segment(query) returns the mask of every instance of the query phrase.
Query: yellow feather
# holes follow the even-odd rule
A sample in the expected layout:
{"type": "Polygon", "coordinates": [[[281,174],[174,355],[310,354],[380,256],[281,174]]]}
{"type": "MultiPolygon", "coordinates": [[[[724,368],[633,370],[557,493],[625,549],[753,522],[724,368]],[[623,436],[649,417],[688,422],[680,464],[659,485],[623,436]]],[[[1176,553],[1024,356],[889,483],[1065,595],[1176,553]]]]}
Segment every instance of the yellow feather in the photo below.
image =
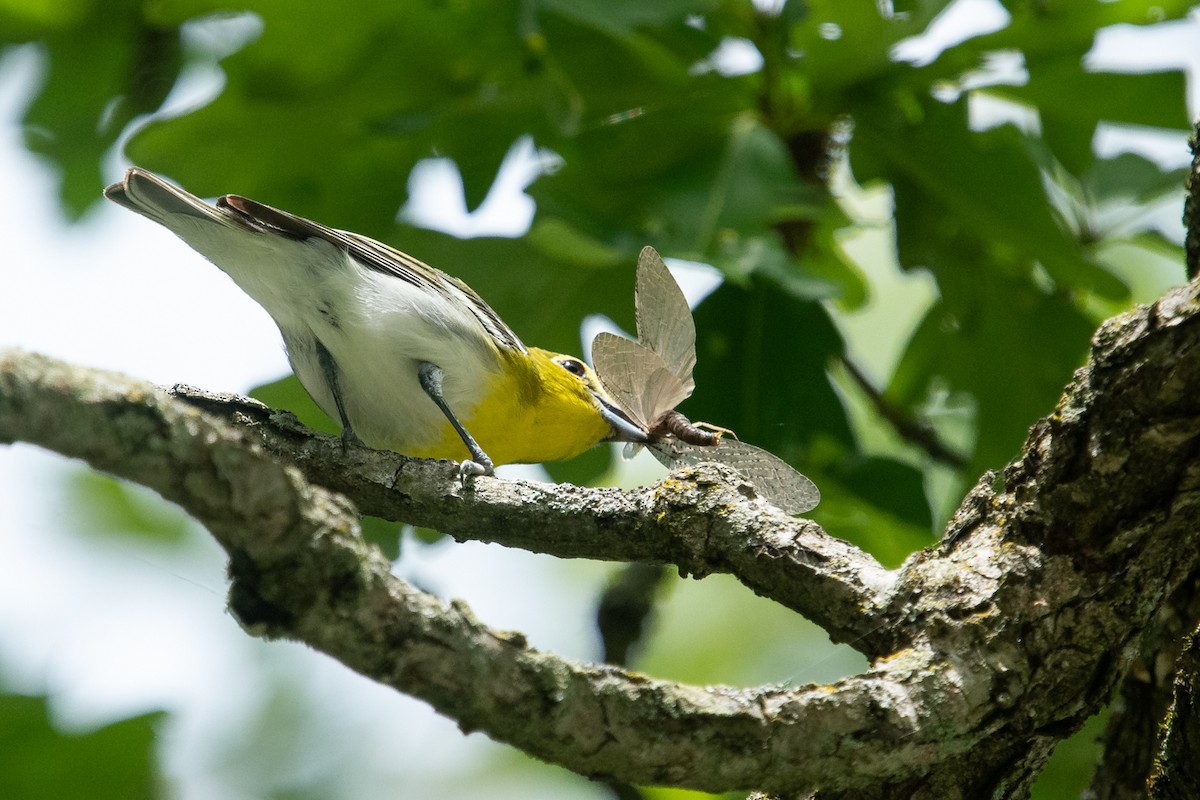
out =
{"type": "MultiPolygon", "coordinates": [[[[502,352],[502,370],[491,380],[484,398],[469,416],[461,417],[463,423],[495,464],[518,463],[538,463],[570,458],[583,452],[611,434],[611,428],[603,418],[592,392],[599,391],[594,373],[588,368],[583,379],[569,372],[553,360],[559,355],[537,348],[529,348],[528,353],[502,352]]],[[[462,441],[447,421],[438,445],[413,453],[416,457],[458,459],[470,457],[462,441]]]]}

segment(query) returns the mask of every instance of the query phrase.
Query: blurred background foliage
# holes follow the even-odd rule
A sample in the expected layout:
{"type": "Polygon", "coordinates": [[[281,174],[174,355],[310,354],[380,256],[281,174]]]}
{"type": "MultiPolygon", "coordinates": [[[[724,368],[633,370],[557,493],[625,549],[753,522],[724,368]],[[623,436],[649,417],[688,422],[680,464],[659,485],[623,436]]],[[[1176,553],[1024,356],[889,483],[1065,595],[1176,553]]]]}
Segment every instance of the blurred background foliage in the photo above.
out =
{"type": "MultiPolygon", "coordinates": [[[[755,4],[733,0],[450,0],[446,2],[134,0],[2,0],[0,47],[36,42],[45,70],[23,120],[26,147],[57,169],[63,213],[77,219],[99,204],[105,160],[120,140],[129,161],[170,176],[201,196],[234,192],[388,242],[462,278],[479,291],[529,344],[578,353],[584,316],[600,313],[631,331],[633,270],[639,248],[650,243],[670,259],[714,266],[722,281],[695,309],[698,337],[697,394],[681,408],[786,458],[819,483],[825,499],[812,517],[892,564],[932,540],[968,486],[1015,456],[1030,424],[1052,410],[1099,321],[1183,277],[1180,231],[1153,218],[1154,209],[1179,207],[1184,173],[1133,153],[1097,154],[1098,130],[1115,125],[1183,132],[1189,123],[1182,71],[1109,72],[1088,63],[1099,30],[1180,20],[1192,4],[1178,0],[1002,2],[994,28],[923,49],[915,46],[945,16],[948,0],[755,4]],[[410,175],[427,158],[452,160],[468,209],[480,206],[518,145],[533,143],[541,172],[526,191],[537,204],[531,227],[522,236],[461,239],[411,223],[410,175]],[[172,118],[154,114],[172,91],[202,71],[219,70],[221,89],[209,102],[172,118]]],[[[672,595],[632,665],[669,677],[706,680],[693,647],[752,664],[754,643],[724,641],[746,627],[735,619],[679,634],[705,607],[714,619],[740,606],[723,593],[717,608],[641,580],[643,621],[660,593],[672,595]]],[[[77,501],[131,521],[91,523],[168,539],[144,504],[88,478],[73,490],[77,501]]],[[[612,454],[606,448],[550,471],[559,480],[612,481],[612,454]]],[[[1086,780],[1087,755],[1061,757],[1038,791],[1049,798],[1086,780]]],[[[262,388],[258,396],[322,425],[293,378],[262,388]]],[[[396,529],[371,523],[371,535],[396,556],[396,529]]],[[[9,716],[34,719],[36,708],[14,700],[9,716]]],[[[746,680],[768,680],[750,665],[746,680]]]]}

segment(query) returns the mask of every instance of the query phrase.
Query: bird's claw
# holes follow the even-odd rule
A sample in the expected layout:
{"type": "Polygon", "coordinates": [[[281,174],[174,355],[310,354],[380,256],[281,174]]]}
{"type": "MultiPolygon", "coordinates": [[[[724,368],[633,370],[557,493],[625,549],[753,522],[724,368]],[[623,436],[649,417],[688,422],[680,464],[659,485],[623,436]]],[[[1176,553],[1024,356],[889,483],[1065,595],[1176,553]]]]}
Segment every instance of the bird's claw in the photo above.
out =
{"type": "Polygon", "coordinates": [[[494,474],[494,467],[490,459],[485,457],[480,460],[467,459],[461,462],[459,469],[459,474],[460,480],[465,484],[469,477],[486,476],[490,476],[494,474]]]}

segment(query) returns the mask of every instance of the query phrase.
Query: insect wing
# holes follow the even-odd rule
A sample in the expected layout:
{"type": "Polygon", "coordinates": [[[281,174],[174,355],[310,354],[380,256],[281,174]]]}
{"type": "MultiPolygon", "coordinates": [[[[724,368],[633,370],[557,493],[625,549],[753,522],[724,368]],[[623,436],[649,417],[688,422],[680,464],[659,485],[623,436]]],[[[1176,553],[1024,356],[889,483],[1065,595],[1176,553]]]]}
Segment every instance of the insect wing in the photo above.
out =
{"type": "Polygon", "coordinates": [[[596,374],[602,386],[612,399],[628,413],[647,431],[662,414],[671,410],[691,393],[690,388],[684,386],[655,353],[640,344],[608,332],[601,332],[593,339],[592,358],[596,374]]]}
{"type": "Polygon", "coordinates": [[[653,456],[670,469],[680,465],[690,466],[706,462],[716,462],[730,467],[751,483],[763,497],[789,515],[802,514],[815,508],[820,500],[820,491],[813,482],[781,459],[764,450],[737,440],[724,438],[715,446],[700,446],[687,444],[672,437],[647,446],[653,456]]]}
{"type": "Polygon", "coordinates": [[[695,387],[692,375],[696,361],[695,343],[696,333],[691,311],[678,284],[655,249],[648,246],[643,248],[639,256],[635,297],[638,341],[659,356],[666,367],[686,390],[684,397],[689,396],[695,387]]]}

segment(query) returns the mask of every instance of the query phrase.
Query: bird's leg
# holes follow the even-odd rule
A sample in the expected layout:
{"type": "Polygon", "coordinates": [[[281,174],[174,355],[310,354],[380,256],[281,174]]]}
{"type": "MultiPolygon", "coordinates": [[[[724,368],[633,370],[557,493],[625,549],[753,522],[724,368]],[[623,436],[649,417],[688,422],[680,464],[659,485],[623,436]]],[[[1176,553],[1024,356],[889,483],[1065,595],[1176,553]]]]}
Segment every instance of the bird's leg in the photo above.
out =
{"type": "Polygon", "coordinates": [[[418,369],[418,376],[422,387],[426,393],[437,405],[450,422],[463,441],[472,457],[463,461],[460,466],[460,477],[465,478],[469,475],[492,475],[494,471],[493,463],[450,408],[444,397],[442,389],[444,373],[440,367],[430,362],[421,362],[418,369]]]}
{"type": "Polygon", "coordinates": [[[326,382],[329,387],[334,399],[339,418],[338,422],[342,425],[341,437],[344,445],[362,445],[361,441],[351,427],[340,390],[339,371],[332,355],[320,340],[316,340],[315,347],[319,365],[326,382]]]}

